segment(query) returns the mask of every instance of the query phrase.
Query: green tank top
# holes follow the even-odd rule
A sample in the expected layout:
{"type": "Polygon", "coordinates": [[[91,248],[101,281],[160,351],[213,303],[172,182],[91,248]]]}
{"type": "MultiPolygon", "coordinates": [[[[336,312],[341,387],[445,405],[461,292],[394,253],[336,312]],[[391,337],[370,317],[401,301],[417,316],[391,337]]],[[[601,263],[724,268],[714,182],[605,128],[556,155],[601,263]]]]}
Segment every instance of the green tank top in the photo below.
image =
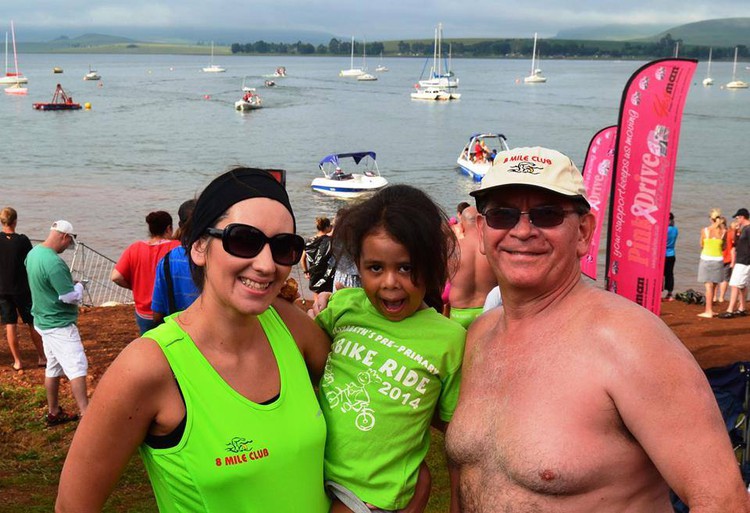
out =
{"type": "Polygon", "coordinates": [[[305,362],[294,340],[276,311],[270,308],[258,317],[273,350],[279,368],[281,384],[279,399],[267,405],[254,403],[232,389],[211,366],[189,337],[172,318],[143,336],[156,341],[163,350],[183,394],[187,412],[185,431],[177,446],[166,449],[155,449],[143,443],[139,449],[150,478],[160,512],[306,512],[323,513],[329,510],[329,501],[324,493],[323,470],[326,424],[312,387],[305,362]]]}

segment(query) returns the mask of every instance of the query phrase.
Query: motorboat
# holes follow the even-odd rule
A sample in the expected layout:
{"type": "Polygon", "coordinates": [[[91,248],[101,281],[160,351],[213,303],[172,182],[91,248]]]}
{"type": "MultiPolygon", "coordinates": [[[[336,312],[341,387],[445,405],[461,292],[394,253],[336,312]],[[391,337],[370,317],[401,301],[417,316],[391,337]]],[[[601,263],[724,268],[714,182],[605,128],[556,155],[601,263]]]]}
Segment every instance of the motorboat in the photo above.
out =
{"type": "Polygon", "coordinates": [[[414,91],[411,94],[411,99],[418,100],[441,101],[456,100],[460,99],[461,94],[450,90],[446,88],[436,87],[421,87],[417,84],[414,91]]]}
{"type": "Polygon", "coordinates": [[[378,79],[377,77],[369,73],[364,73],[355,78],[359,81],[377,81],[378,79]]]}
{"type": "Polygon", "coordinates": [[[265,79],[264,84],[266,87],[274,87],[277,85],[275,81],[271,80],[266,80],[265,79]]]}
{"type": "Polygon", "coordinates": [[[706,78],[702,80],[702,84],[705,86],[710,86],[714,84],[714,82],[713,78],[711,78],[710,74],[711,66],[712,48],[710,48],[709,53],[708,61],[706,78]]]}
{"type": "Polygon", "coordinates": [[[97,71],[93,69],[89,65],[89,72],[84,75],[83,80],[90,81],[97,81],[101,79],[101,77],[97,72],[97,71]]]}
{"type": "Polygon", "coordinates": [[[263,107],[262,100],[259,95],[255,93],[255,89],[251,89],[246,91],[243,97],[235,103],[235,109],[242,112],[259,109],[263,107]]]}
{"type": "Polygon", "coordinates": [[[354,58],[354,38],[352,36],[351,49],[350,69],[340,71],[339,76],[344,77],[358,77],[366,72],[361,68],[354,68],[353,60],[354,58]]]}
{"type": "Polygon", "coordinates": [[[73,102],[73,98],[67,95],[60,84],[57,84],[52,100],[47,103],[35,103],[31,106],[37,110],[48,111],[71,110],[79,110],[82,108],[80,104],[73,102]]]}
{"type": "Polygon", "coordinates": [[[209,66],[202,68],[203,72],[210,73],[221,73],[226,72],[226,69],[218,65],[213,63],[214,57],[214,43],[212,40],[211,45],[211,62],[209,66]]]}
{"type": "Polygon", "coordinates": [[[548,79],[542,75],[542,70],[538,68],[537,43],[537,34],[535,32],[532,52],[531,73],[530,75],[524,78],[524,83],[545,83],[548,79]]]}
{"type": "Polygon", "coordinates": [[[748,83],[744,81],[736,79],[736,72],[738,52],[738,47],[735,47],[735,51],[733,69],[732,81],[726,84],[725,88],[732,89],[745,89],[749,87],[748,83]]]}
{"type": "Polygon", "coordinates": [[[506,138],[503,134],[497,133],[475,133],[469,137],[468,141],[461,151],[457,159],[457,163],[461,172],[469,176],[476,182],[480,182],[493,164],[494,157],[497,153],[509,150],[506,138]]]}
{"type": "Polygon", "coordinates": [[[20,84],[28,83],[28,79],[19,71],[16,47],[14,25],[12,20],[11,25],[12,42],[14,62],[14,71],[9,71],[8,56],[8,34],[6,31],[5,46],[5,75],[0,78],[0,85],[18,86],[20,84]]]}
{"type": "Polygon", "coordinates": [[[54,66],[52,71],[53,71],[54,74],[62,74],[64,69],[58,66],[54,66]]]}
{"type": "Polygon", "coordinates": [[[442,23],[439,23],[435,30],[433,57],[432,65],[427,79],[420,79],[418,82],[420,87],[427,88],[433,87],[454,89],[458,87],[459,83],[459,79],[455,75],[450,68],[450,58],[448,64],[443,69],[442,44],[442,23]]]}
{"type": "Polygon", "coordinates": [[[281,66],[276,68],[274,72],[270,74],[266,74],[262,75],[263,78],[267,78],[271,79],[276,78],[283,78],[287,76],[287,72],[285,66],[281,66]]]}
{"type": "Polygon", "coordinates": [[[315,178],[311,185],[312,189],[322,194],[343,199],[356,198],[376,191],[386,186],[388,181],[380,175],[376,160],[376,153],[372,151],[331,154],[320,160],[319,167],[324,176],[315,178]]]}

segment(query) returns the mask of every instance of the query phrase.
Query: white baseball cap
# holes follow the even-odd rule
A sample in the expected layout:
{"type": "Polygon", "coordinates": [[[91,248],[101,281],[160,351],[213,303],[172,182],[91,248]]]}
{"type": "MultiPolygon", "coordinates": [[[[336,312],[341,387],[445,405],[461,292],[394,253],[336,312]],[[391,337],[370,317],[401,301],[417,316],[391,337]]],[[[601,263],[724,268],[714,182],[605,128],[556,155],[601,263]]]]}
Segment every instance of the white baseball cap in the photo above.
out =
{"type": "Polygon", "coordinates": [[[522,147],[500,152],[496,156],[491,167],[483,178],[480,188],[470,193],[474,198],[479,198],[489,191],[502,187],[512,185],[524,185],[542,188],[566,196],[583,198],[588,204],[586,192],[581,173],[570,158],[555,150],[539,147],[522,147]]]}
{"type": "Polygon", "coordinates": [[[58,220],[53,223],[50,229],[64,234],[68,234],[75,238],[76,234],[72,225],[70,222],[63,220],[58,220]]]}

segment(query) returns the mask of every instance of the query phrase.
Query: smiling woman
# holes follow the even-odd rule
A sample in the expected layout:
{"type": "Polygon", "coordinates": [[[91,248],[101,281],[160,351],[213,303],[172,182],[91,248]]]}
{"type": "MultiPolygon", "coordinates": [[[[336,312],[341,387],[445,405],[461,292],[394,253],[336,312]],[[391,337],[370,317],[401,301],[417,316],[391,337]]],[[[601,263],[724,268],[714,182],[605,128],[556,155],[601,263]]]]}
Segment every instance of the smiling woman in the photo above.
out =
{"type": "Polygon", "coordinates": [[[319,378],[329,349],[328,337],[300,310],[277,296],[293,265],[301,258],[303,242],[294,232],[295,220],[285,189],[269,173],[258,169],[236,168],[216,178],[199,197],[190,224],[184,227],[183,243],[189,255],[192,274],[201,294],[188,309],[166,318],[165,323],[138,338],[123,351],[103,377],[85,417],[77,431],[62,473],[57,504],[58,511],[100,510],[131,455],[138,447],[151,480],[160,511],[237,511],[241,512],[296,511],[328,512],[329,502],[323,487],[323,451],[327,432],[309,377],[319,378]]]}

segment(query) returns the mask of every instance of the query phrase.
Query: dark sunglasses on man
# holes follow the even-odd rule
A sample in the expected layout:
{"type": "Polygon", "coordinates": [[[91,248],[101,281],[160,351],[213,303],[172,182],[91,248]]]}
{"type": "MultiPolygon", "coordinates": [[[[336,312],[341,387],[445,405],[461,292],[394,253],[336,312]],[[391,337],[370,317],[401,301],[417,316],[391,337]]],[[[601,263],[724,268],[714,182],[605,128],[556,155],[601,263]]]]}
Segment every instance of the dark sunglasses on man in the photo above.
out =
{"type": "Polygon", "coordinates": [[[554,205],[548,205],[530,208],[529,211],[522,211],[517,208],[507,207],[503,207],[488,209],[482,214],[486,221],[487,225],[494,229],[501,229],[505,230],[513,228],[519,222],[521,215],[528,215],[531,223],[538,228],[551,228],[562,224],[567,214],[575,212],[573,209],[565,209],[560,206],[554,205]]]}
{"type": "Polygon", "coordinates": [[[233,223],[222,229],[209,228],[205,231],[207,235],[221,239],[224,250],[231,255],[241,258],[255,258],[267,244],[270,246],[272,257],[275,263],[285,266],[291,266],[297,264],[301,258],[305,246],[304,239],[299,235],[288,233],[283,233],[268,237],[259,229],[249,225],[233,223]]]}

